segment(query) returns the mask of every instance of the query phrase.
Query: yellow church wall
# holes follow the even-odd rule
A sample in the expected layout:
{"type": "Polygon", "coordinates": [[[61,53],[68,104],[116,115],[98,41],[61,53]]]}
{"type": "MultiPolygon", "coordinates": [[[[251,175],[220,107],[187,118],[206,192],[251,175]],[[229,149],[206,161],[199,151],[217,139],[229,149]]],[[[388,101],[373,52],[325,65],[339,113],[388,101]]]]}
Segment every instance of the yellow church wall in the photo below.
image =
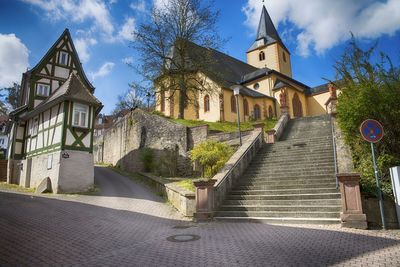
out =
{"type": "Polygon", "coordinates": [[[255,67],[259,68],[263,68],[267,67],[279,71],[279,66],[277,50],[277,44],[271,44],[273,45],[265,46],[247,53],[247,63],[255,67]],[[265,55],[265,60],[260,61],[259,59],[259,55],[261,51],[263,51],[265,55]]]}
{"type": "Polygon", "coordinates": [[[295,93],[297,93],[302,104],[303,117],[304,116],[308,116],[308,111],[307,100],[304,94],[305,93],[299,92],[299,91],[292,88],[286,87],[285,87],[280,90],[274,91],[274,96],[277,100],[277,109],[278,117],[281,115],[280,108],[281,105],[279,96],[281,92],[281,90],[286,89],[287,91],[287,102],[289,110],[288,111],[291,118],[294,118],[293,109],[293,98],[295,93]]]}
{"type": "Polygon", "coordinates": [[[290,55],[282,46],[278,45],[277,44],[278,57],[279,67],[279,71],[284,74],[290,77],[292,77],[291,62],[290,55]],[[285,56],[286,62],[284,59],[283,53],[285,56]]]}
{"type": "Polygon", "coordinates": [[[250,82],[244,85],[247,87],[254,90],[259,92],[268,96],[272,96],[272,89],[276,79],[276,77],[272,75],[266,77],[265,76],[261,78],[250,82]],[[259,89],[257,90],[254,89],[254,85],[258,83],[259,85],[259,89]]]}
{"type": "Polygon", "coordinates": [[[201,94],[199,96],[199,120],[202,120],[211,122],[215,122],[220,120],[220,108],[219,93],[215,93],[211,94],[201,94]],[[206,112],[204,109],[204,103],[205,103],[204,99],[206,95],[210,96],[209,97],[210,106],[210,110],[206,112]]]}
{"type": "Polygon", "coordinates": [[[314,116],[319,115],[326,114],[326,109],[325,104],[328,99],[329,99],[330,95],[330,93],[328,92],[310,96],[307,97],[307,102],[309,114],[309,116],[314,116]]]}

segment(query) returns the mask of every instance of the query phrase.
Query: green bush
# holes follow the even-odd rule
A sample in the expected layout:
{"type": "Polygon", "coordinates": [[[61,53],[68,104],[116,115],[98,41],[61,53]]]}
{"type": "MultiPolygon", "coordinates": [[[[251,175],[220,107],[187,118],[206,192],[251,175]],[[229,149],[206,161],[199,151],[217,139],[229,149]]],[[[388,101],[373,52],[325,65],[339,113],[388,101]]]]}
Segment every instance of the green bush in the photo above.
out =
{"type": "Polygon", "coordinates": [[[190,157],[193,162],[197,161],[203,166],[203,170],[202,175],[204,178],[211,179],[225,164],[234,153],[234,149],[227,145],[219,142],[213,141],[206,141],[194,147],[190,153],[190,157]]]}
{"type": "Polygon", "coordinates": [[[152,150],[148,148],[144,148],[140,153],[140,159],[142,162],[144,166],[145,171],[147,172],[151,172],[153,168],[153,166],[154,154],[152,150]]]}
{"type": "Polygon", "coordinates": [[[384,128],[384,137],[376,146],[377,163],[380,175],[382,179],[382,190],[385,195],[392,196],[389,168],[400,164],[400,68],[392,66],[392,63],[385,55],[381,54],[381,60],[377,63],[372,63],[371,57],[375,57],[374,47],[363,51],[353,39],[345,52],[335,66],[342,90],[338,97],[337,116],[339,125],[345,138],[346,143],[350,146],[353,156],[353,161],[357,171],[361,173],[361,187],[364,193],[376,195],[376,186],[371,154],[371,149],[370,144],[362,139],[359,130],[361,123],[366,119],[375,119],[381,122],[384,128]]]}

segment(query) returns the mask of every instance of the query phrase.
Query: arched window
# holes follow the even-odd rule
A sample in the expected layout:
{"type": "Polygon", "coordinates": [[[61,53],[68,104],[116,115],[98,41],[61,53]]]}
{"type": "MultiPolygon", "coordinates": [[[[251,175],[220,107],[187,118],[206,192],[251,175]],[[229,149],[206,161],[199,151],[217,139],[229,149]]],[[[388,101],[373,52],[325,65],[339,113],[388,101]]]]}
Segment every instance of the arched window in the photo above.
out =
{"type": "Polygon", "coordinates": [[[231,111],[235,113],[236,113],[236,100],[234,95],[232,95],[231,98],[231,111]]]}
{"type": "Polygon", "coordinates": [[[259,54],[259,60],[261,61],[265,60],[265,54],[262,50],[259,54]]]}
{"type": "Polygon", "coordinates": [[[292,100],[293,112],[294,117],[302,117],[303,115],[302,104],[297,93],[295,93],[292,100]]]}
{"type": "Polygon", "coordinates": [[[254,107],[254,119],[256,120],[260,120],[261,118],[261,110],[259,105],[257,103],[254,107]]]}
{"type": "Polygon", "coordinates": [[[269,106],[268,111],[268,118],[271,119],[275,116],[274,115],[273,111],[272,106],[269,106]]]}
{"type": "Polygon", "coordinates": [[[247,116],[249,115],[249,110],[248,103],[247,99],[244,99],[243,102],[244,115],[247,116]]]}
{"type": "Polygon", "coordinates": [[[160,98],[161,104],[160,103],[161,107],[161,112],[165,112],[165,91],[163,91],[159,94],[161,94],[160,98]]]}
{"type": "Polygon", "coordinates": [[[204,112],[206,112],[210,111],[210,99],[208,95],[207,94],[204,98],[204,112]]]}

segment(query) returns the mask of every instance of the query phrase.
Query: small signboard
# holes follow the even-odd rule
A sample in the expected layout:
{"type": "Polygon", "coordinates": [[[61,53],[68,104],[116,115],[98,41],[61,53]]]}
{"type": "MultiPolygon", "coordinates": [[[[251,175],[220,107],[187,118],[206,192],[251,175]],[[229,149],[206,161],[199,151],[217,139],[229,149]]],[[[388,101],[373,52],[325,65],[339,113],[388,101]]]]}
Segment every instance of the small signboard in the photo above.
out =
{"type": "Polygon", "coordinates": [[[360,127],[360,132],[364,140],[371,143],[376,143],[380,141],[382,139],[383,135],[383,126],[377,121],[372,119],[368,119],[363,122],[362,123],[360,127]]]}

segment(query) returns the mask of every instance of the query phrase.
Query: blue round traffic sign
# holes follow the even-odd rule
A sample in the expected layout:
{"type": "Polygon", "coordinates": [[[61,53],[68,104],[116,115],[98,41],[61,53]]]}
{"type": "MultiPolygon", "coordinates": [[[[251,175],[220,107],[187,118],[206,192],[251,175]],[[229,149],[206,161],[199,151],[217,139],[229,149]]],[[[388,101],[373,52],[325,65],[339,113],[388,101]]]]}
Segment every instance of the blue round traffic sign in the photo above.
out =
{"type": "Polygon", "coordinates": [[[382,139],[383,135],[383,126],[376,120],[370,119],[366,119],[368,120],[363,121],[360,127],[360,132],[364,140],[365,140],[371,143],[376,143],[380,141],[382,139]]]}

